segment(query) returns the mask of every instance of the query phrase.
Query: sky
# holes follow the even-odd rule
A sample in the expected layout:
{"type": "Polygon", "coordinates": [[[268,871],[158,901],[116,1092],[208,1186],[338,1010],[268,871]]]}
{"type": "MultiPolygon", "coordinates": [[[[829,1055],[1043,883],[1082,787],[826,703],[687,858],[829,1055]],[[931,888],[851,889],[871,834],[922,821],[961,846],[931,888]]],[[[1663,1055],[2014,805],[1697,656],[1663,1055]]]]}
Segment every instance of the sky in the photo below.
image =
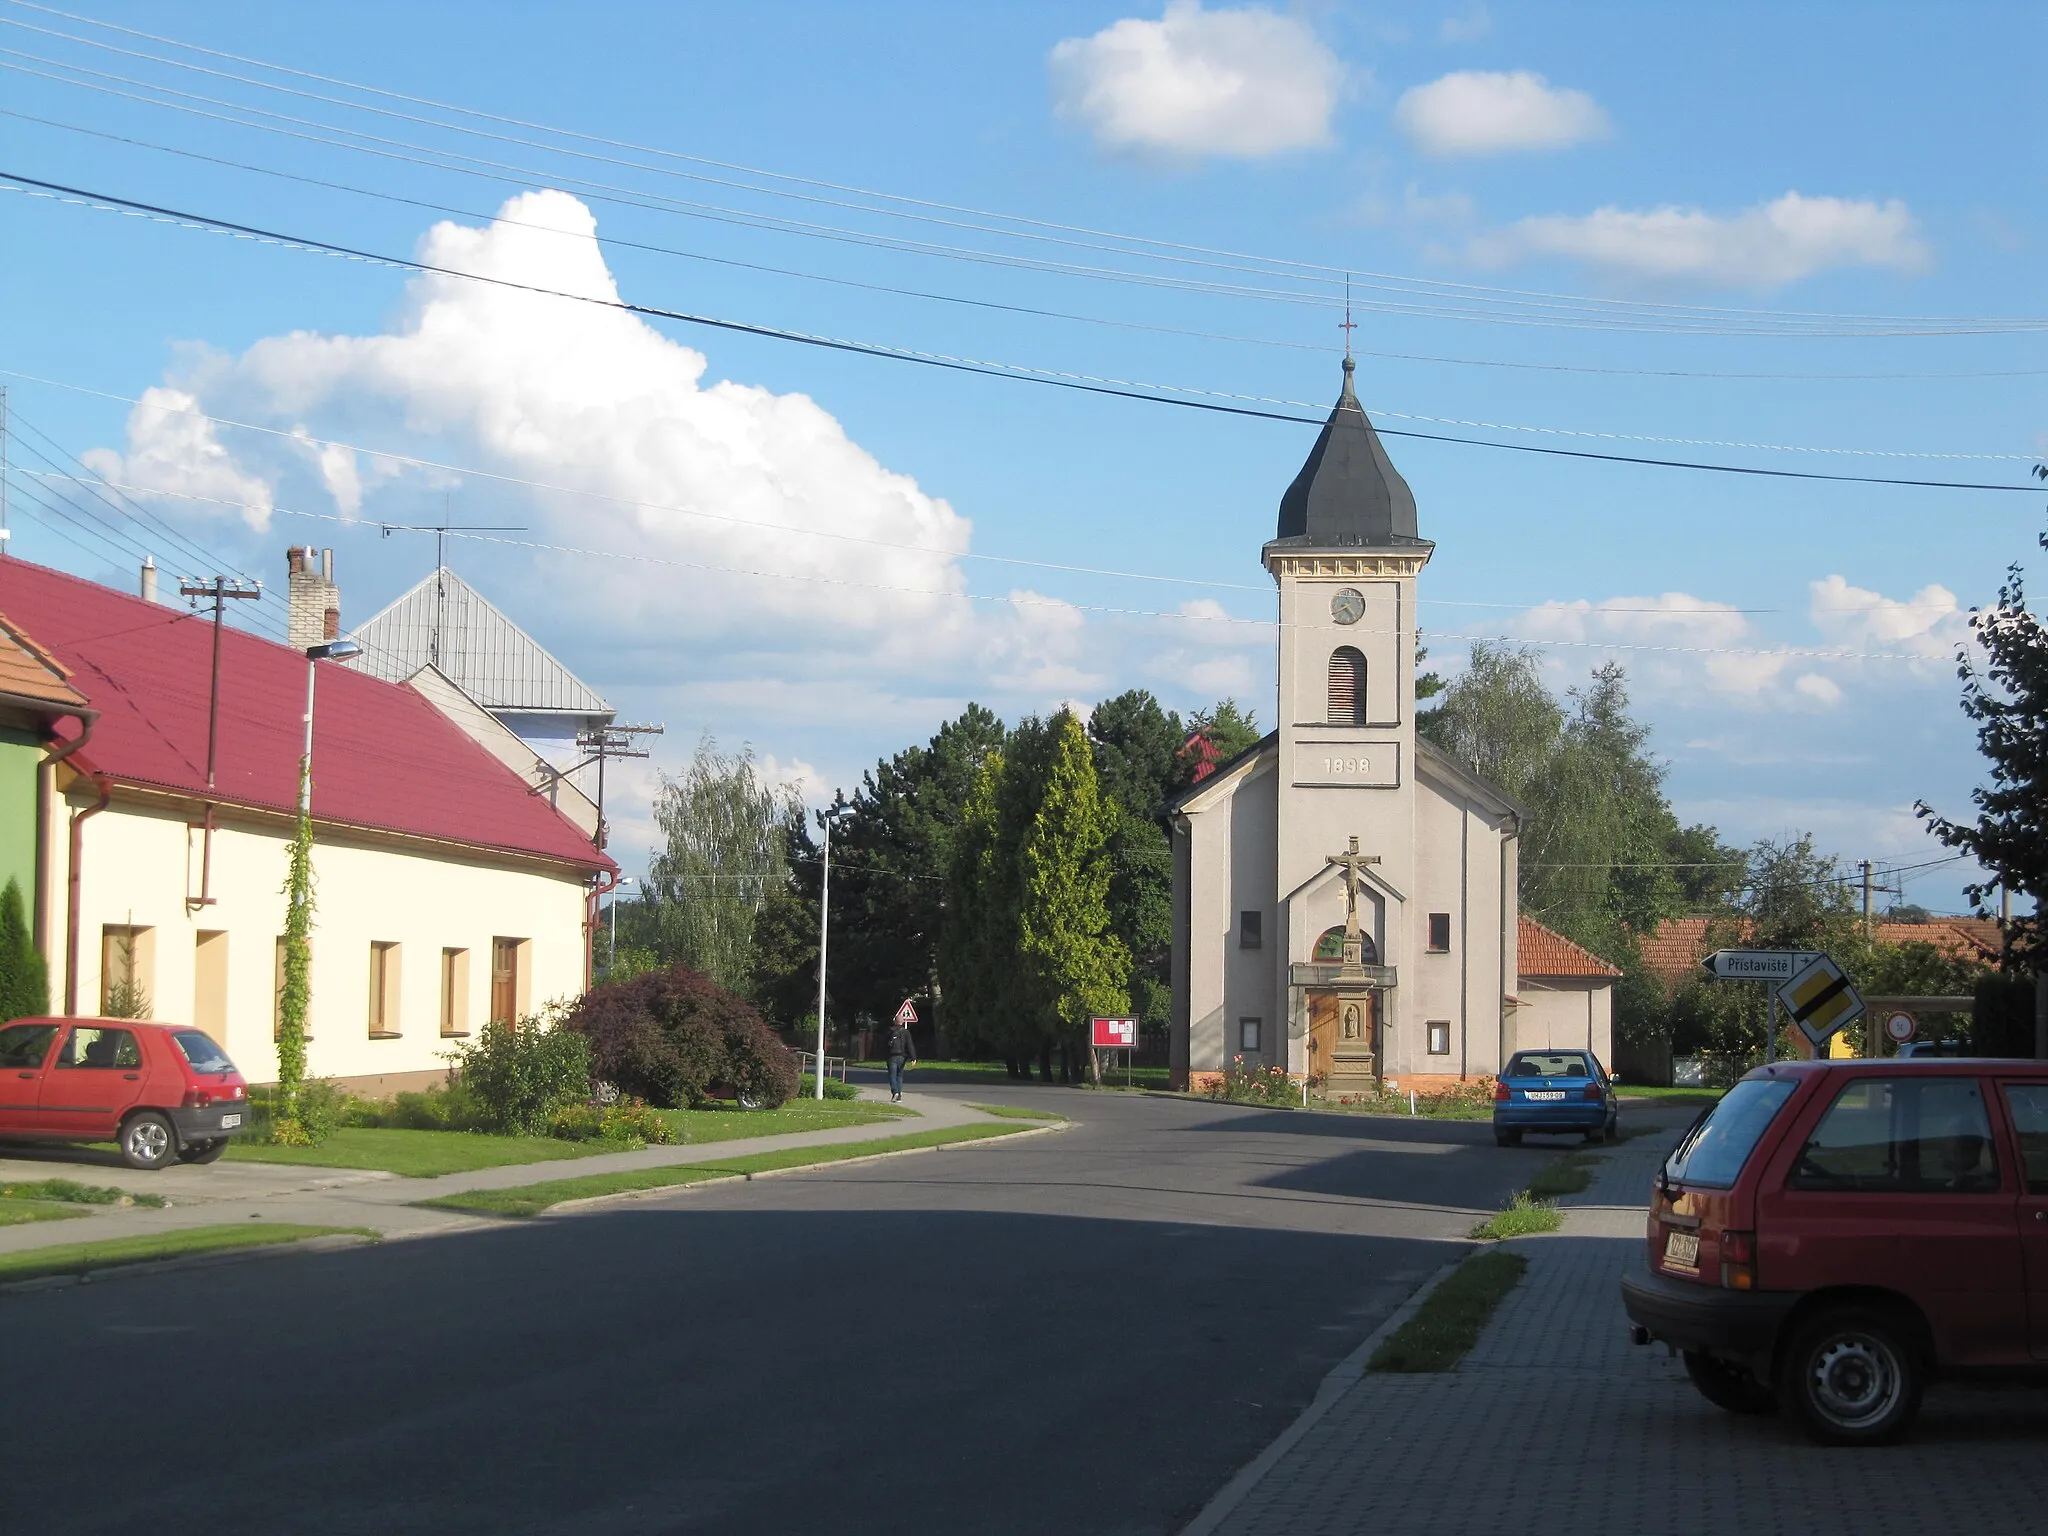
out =
{"type": "Polygon", "coordinates": [[[1359,387],[1438,547],[1419,589],[1430,664],[1454,673],[1474,636],[1535,644],[1557,689],[1620,660],[1679,812],[1740,843],[1810,831],[1825,852],[1902,869],[1906,900],[1958,911],[1968,877],[1915,821],[1916,799],[1962,816],[1983,768],[1957,700],[1956,649],[2011,562],[2039,558],[2048,434],[2043,172],[2048,116],[2019,59],[2048,40],[2040,6],[986,4],[94,5],[88,12],[0,0],[0,171],[92,195],[0,192],[0,377],[11,402],[10,553],[127,586],[142,553],[176,575],[247,572],[281,593],[286,545],[333,546],[346,624],[359,623],[432,570],[432,539],[379,524],[475,523],[518,530],[449,540],[449,562],[632,720],[663,724],[652,760],[611,780],[616,855],[644,861],[652,787],[708,733],[821,801],[976,699],[1011,719],[1144,686],[1183,712],[1231,695],[1271,724],[1274,602],[1258,553],[1316,426],[1336,396],[1348,284],[1359,387]],[[1812,474],[1999,486],[1979,491],[1735,474],[1514,451],[1499,444],[1812,474]],[[351,250],[351,257],[196,225],[184,214],[351,250]]]}

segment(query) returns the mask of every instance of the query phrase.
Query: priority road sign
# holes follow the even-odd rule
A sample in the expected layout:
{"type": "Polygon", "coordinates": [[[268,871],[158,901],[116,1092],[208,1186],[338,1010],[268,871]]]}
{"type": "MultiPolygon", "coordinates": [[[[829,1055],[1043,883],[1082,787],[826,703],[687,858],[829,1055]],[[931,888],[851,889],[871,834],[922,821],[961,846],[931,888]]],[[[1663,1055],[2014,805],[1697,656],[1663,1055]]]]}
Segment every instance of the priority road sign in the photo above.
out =
{"type": "Polygon", "coordinates": [[[1865,1012],[1863,1001],[1843,971],[1829,956],[1819,955],[1777,991],[1778,999],[1807,1038],[1817,1047],[1865,1012]]]}
{"type": "Polygon", "coordinates": [[[1755,980],[1788,982],[1819,956],[1818,952],[1745,949],[1722,949],[1703,958],[1700,964],[1710,975],[1722,980],[1755,980]]]}
{"type": "Polygon", "coordinates": [[[918,1021],[918,1015],[914,1007],[912,1000],[906,999],[901,1005],[894,1015],[894,1022],[899,1025],[915,1025],[918,1021]]]}

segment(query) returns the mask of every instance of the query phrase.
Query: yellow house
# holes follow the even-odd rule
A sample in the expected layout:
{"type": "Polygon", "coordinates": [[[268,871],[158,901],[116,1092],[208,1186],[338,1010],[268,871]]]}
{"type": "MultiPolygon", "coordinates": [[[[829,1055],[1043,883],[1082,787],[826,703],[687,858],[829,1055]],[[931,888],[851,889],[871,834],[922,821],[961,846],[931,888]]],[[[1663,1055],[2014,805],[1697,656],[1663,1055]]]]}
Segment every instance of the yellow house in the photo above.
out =
{"type": "Polygon", "coordinates": [[[288,851],[294,827],[310,668],[319,667],[312,762],[315,894],[308,1072],[372,1093],[426,1084],[445,1071],[445,1055],[491,1018],[517,1019],[585,989],[593,900],[617,872],[588,834],[418,688],[349,670],[187,612],[17,560],[0,561],[0,611],[50,678],[82,701],[69,719],[47,724],[36,779],[35,933],[50,965],[53,1009],[86,1015],[122,1006],[208,1029],[253,1082],[272,1078],[288,851]]]}

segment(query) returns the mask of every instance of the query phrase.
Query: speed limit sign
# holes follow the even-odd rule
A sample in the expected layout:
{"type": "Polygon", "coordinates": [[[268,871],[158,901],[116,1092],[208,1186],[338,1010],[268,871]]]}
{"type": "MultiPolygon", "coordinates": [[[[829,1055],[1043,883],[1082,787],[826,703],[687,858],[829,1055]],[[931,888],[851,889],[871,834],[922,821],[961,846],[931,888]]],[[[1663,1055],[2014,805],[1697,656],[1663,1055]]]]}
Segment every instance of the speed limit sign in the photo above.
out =
{"type": "Polygon", "coordinates": [[[1895,1012],[1886,1019],[1885,1028],[1887,1036],[1895,1043],[1903,1043],[1912,1039],[1917,1031],[1916,1021],[1911,1014],[1903,1012],[1895,1012]]]}

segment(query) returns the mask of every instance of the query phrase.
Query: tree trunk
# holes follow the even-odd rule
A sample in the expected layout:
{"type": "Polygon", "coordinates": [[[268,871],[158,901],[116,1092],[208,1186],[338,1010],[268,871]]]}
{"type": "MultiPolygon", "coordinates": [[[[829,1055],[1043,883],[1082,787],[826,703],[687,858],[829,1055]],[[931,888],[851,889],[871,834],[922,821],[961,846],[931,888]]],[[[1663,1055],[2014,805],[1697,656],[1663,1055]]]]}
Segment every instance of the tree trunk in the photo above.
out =
{"type": "Polygon", "coordinates": [[[1041,1081],[1050,1084],[1053,1080],[1053,1066],[1052,1062],[1053,1046],[1049,1039],[1040,1042],[1039,1053],[1039,1075],[1041,1081]]]}

